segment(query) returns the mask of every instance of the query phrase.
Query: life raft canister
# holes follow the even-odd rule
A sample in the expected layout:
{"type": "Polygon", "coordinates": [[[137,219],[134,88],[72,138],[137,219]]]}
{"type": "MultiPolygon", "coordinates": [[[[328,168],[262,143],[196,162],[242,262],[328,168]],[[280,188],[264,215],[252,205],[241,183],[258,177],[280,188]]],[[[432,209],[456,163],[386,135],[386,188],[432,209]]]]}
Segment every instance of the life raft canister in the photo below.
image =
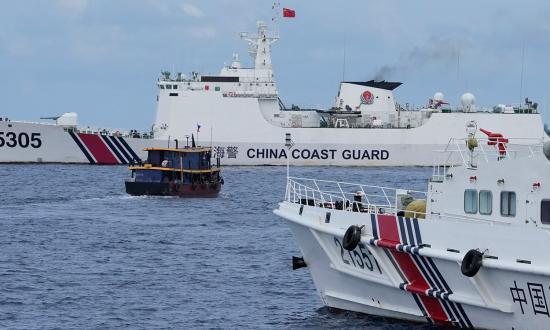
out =
{"type": "Polygon", "coordinates": [[[356,225],[352,225],[347,229],[345,234],[343,238],[343,246],[345,250],[351,251],[355,249],[360,241],[361,237],[361,233],[362,227],[360,227],[356,225]]]}
{"type": "Polygon", "coordinates": [[[472,277],[476,275],[480,269],[482,265],[483,253],[474,249],[470,249],[465,255],[462,261],[461,266],[461,270],[462,274],[468,277],[472,277]]]}

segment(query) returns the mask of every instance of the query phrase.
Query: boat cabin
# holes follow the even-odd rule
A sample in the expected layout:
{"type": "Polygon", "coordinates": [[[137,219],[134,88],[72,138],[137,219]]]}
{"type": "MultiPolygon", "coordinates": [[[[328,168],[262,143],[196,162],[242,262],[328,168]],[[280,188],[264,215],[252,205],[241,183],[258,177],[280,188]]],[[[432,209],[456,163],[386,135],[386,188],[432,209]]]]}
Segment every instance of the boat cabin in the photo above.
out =
{"type": "Polygon", "coordinates": [[[212,150],[208,147],[186,147],[184,148],[146,148],[148,155],[146,162],[137,166],[131,166],[128,168],[132,171],[131,178],[126,183],[127,192],[136,195],[180,195],[184,192],[190,191],[194,195],[199,195],[202,190],[206,193],[213,193],[217,194],[223,183],[223,179],[220,175],[220,161],[218,157],[213,165],[211,161],[212,150]],[[134,189],[128,188],[132,185],[134,189]]]}

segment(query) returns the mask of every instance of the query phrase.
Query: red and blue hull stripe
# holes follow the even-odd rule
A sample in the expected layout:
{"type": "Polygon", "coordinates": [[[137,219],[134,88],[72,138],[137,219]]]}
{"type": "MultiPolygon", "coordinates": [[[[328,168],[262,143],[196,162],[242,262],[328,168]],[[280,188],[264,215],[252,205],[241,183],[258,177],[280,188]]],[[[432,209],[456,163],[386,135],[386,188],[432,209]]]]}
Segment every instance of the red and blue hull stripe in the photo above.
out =
{"type": "Polygon", "coordinates": [[[420,255],[419,251],[423,246],[421,234],[418,223],[419,219],[388,215],[381,215],[371,214],[371,223],[373,231],[373,238],[368,241],[370,245],[382,247],[403,281],[399,288],[411,293],[420,310],[429,322],[466,328],[474,328],[461,304],[449,300],[449,297],[453,292],[439,270],[432,258],[420,255]]]}
{"type": "Polygon", "coordinates": [[[107,165],[128,164],[142,161],[139,157],[124,139],[123,137],[109,136],[96,134],[92,134],[69,132],[70,135],[84,155],[90,164],[100,164],[107,165]]]}

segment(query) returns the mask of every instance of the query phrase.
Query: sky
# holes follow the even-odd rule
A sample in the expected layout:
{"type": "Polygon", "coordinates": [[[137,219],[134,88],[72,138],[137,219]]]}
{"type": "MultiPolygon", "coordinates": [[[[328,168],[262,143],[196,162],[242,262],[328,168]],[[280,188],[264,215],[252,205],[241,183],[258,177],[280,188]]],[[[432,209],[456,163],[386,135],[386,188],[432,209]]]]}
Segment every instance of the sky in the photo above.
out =
{"type": "MultiPolygon", "coordinates": [[[[538,103],[545,122],[550,122],[550,19],[550,2],[543,0],[510,1],[354,0],[338,1],[291,0],[279,2],[281,6],[295,9],[296,18],[277,20],[281,38],[273,47],[273,66],[281,97],[285,104],[332,107],[340,80],[362,81],[376,78],[404,82],[395,92],[397,102],[423,106],[435,92],[443,92],[450,104],[458,104],[461,93],[473,92],[478,106],[519,103],[526,96],[538,103]]],[[[53,116],[72,111],[78,112],[80,124],[86,126],[147,130],[154,121],[157,92],[155,82],[161,71],[217,73],[225,63],[230,63],[232,54],[239,53],[243,62],[251,64],[246,44],[239,39],[239,32],[256,30],[256,20],[271,22],[273,1],[258,0],[27,0],[23,1],[0,1],[0,117],[34,121],[45,116],[53,116]]]]}

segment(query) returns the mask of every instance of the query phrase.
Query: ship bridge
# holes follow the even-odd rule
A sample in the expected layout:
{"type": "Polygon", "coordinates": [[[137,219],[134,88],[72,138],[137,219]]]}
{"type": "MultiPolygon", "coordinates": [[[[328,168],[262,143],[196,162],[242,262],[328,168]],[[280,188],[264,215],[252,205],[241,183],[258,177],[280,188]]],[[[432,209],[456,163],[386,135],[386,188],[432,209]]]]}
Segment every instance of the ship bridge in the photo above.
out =
{"type": "Polygon", "coordinates": [[[253,33],[244,32],[240,34],[241,39],[249,43],[249,53],[252,57],[254,61],[254,67],[243,67],[238,55],[233,53],[233,58],[230,65],[224,65],[219,74],[215,75],[209,74],[204,74],[194,71],[188,77],[181,73],[177,73],[174,77],[170,71],[163,71],[157,82],[160,92],[159,98],[166,96],[179,96],[179,91],[218,91],[226,94],[223,96],[242,96],[255,97],[259,95],[278,95],[272,68],[271,53],[271,45],[279,39],[278,33],[268,31],[267,26],[264,22],[259,21],[257,24],[258,28],[257,32],[253,33]]]}

